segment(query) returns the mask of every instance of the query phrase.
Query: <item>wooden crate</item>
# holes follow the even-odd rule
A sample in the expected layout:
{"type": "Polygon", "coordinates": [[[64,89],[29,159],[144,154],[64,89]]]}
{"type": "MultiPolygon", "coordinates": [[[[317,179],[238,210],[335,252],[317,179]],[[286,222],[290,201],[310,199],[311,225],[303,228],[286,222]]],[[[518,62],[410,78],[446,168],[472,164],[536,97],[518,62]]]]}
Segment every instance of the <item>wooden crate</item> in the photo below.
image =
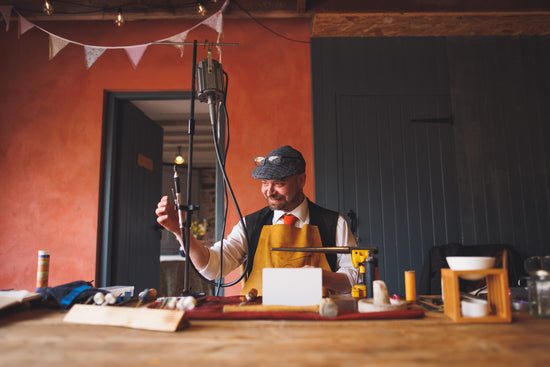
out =
{"type": "Polygon", "coordinates": [[[442,290],[444,302],[444,314],[456,322],[465,323],[510,323],[512,319],[511,312],[508,282],[508,275],[506,269],[496,268],[492,269],[469,271],[453,271],[450,269],[441,269],[442,286],[442,290]],[[463,317],[461,313],[461,304],[459,284],[459,276],[469,274],[484,274],[487,284],[487,299],[489,307],[489,315],[482,317],[463,317]]]}

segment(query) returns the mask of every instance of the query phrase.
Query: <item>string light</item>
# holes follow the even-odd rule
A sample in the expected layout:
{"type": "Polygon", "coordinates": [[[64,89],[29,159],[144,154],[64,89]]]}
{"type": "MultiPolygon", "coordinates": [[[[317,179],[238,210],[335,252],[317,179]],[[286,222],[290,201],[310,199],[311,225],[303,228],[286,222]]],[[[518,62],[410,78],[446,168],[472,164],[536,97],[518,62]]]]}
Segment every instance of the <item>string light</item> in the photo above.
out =
{"type": "MultiPolygon", "coordinates": [[[[101,6],[95,2],[82,2],[60,1],[62,3],[69,4],[69,10],[65,9],[56,9],[55,14],[71,15],[90,14],[99,13],[103,14],[115,11],[117,11],[117,17],[115,21],[118,26],[124,25],[125,21],[121,9],[114,6],[101,6]]],[[[145,7],[141,4],[131,3],[124,4],[124,11],[137,12],[139,13],[147,10],[154,11],[161,11],[179,9],[193,9],[202,16],[205,16],[208,12],[207,5],[218,4],[220,0],[196,0],[184,2],[175,7],[173,6],[167,9],[165,6],[156,4],[154,2],[145,7]]],[[[44,0],[42,10],[44,14],[50,15],[54,13],[54,8],[51,0],[44,0]]]]}
{"type": "Polygon", "coordinates": [[[47,15],[51,15],[53,12],[53,8],[49,1],[47,0],[44,1],[43,9],[43,13],[45,13],[47,15]]]}
{"type": "Polygon", "coordinates": [[[178,149],[178,153],[175,158],[174,161],[176,164],[180,165],[184,163],[184,159],[181,152],[181,146],[179,146],[178,149]]]}
{"type": "Polygon", "coordinates": [[[117,11],[117,16],[115,20],[115,24],[119,27],[121,27],[124,23],[124,19],[122,14],[122,10],[119,8],[117,11]]]}
{"type": "Polygon", "coordinates": [[[205,16],[206,13],[206,9],[202,1],[198,0],[200,1],[197,1],[198,5],[198,11],[201,16],[205,16]]]}

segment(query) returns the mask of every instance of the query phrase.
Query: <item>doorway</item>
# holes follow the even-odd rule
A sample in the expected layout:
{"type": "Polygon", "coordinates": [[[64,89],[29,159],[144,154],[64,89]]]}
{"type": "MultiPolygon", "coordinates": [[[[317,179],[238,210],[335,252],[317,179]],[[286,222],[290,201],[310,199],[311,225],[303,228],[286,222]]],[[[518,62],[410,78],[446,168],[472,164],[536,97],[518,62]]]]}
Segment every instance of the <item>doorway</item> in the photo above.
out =
{"type": "MultiPolygon", "coordinates": [[[[96,279],[98,286],[125,285],[134,285],[136,291],[145,288],[166,289],[162,275],[161,261],[170,256],[181,259],[178,253],[179,247],[174,237],[157,224],[154,210],[161,195],[172,195],[174,159],[179,149],[183,154],[186,162],[178,167],[182,192],[186,192],[187,176],[188,128],[191,92],[105,92],[105,117],[102,164],[102,190],[100,194],[100,205],[96,279]],[[139,173],[148,172],[152,183],[148,183],[139,173]],[[141,125],[150,126],[156,133],[140,128],[141,125]],[[145,150],[152,152],[147,154],[135,153],[145,150]],[[126,167],[135,167],[134,172],[126,167]]],[[[210,202],[214,202],[214,206],[204,209],[210,211],[209,217],[215,218],[216,209],[217,171],[207,104],[195,102],[195,129],[193,151],[193,190],[192,201],[197,203],[202,190],[201,183],[206,181],[210,202]]],[[[197,213],[197,218],[202,222],[205,213],[197,213]]],[[[215,223],[211,223],[211,232],[215,233],[215,223]]]]}

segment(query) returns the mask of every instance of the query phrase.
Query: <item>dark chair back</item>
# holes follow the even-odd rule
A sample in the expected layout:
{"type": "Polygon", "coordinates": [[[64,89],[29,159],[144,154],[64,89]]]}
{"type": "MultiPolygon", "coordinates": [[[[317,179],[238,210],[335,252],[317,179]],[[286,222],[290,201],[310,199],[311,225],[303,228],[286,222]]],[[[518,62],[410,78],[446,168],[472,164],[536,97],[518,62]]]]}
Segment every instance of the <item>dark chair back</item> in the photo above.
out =
{"type": "MultiPolygon", "coordinates": [[[[434,246],[430,251],[423,265],[422,271],[418,288],[418,294],[422,295],[441,294],[441,268],[449,268],[446,259],[447,256],[492,256],[498,258],[494,266],[508,268],[509,286],[516,286],[520,278],[524,275],[522,258],[512,245],[506,244],[483,244],[465,245],[454,243],[450,243],[442,246],[434,246]]],[[[470,288],[477,286],[470,284],[470,288]]]]}

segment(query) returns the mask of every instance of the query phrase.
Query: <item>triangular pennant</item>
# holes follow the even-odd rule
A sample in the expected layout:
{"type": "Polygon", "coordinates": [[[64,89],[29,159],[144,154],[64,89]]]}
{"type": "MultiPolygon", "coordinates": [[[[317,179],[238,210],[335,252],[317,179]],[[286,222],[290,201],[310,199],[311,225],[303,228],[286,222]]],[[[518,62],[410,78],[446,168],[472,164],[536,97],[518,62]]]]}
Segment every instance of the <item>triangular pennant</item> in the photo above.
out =
{"type": "Polygon", "coordinates": [[[136,46],[126,47],[124,48],[131,61],[134,68],[138,68],[137,67],[144,53],[148,46],[149,45],[138,45],[140,46],[136,46]]]}
{"type": "Polygon", "coordinates": [[[219,12],[222,12],[223,14],[223,12],[227,7],[229,4],[230,0],[226,0],[225,2],[220,9],[219,12]]]}
{"type": "Polygon", "coordinates": [[[106,48],[103,48],[91,46],[87,46],[85,45],[84,47],[86,60],[86,64],[88,69],[92,66],[99,57],[105,52],[106,48]]]}
{"type": "MultiPolygon", "coordinates": [[[[221,46],[218,45],[217,48],[219,55],[219,63],[222,64],[222,50],[221,46]]],[[[217,43],[219,44],[221,39],[221,33],[218,33],[217,43]]]]}
{"type": "MultiPolygon", "coordinates": [[[[170,42],[185,42],[186,39],[189,32],[189,30],[186,31],[181,33],[169,39],[170,42]]],[[[180,57],[183,57],[184,51],[184,45],[174,45],[180,52],[180,57]]]]}
{"type": "Polygon", "coordinates": [[[221,10],[216,13],[202,22],[202,24],[214,29],[215,30],[219,33],[223,33],[223,15],[221,10]]]}
{"type": "Polygon", "coordinates": [[[6,23],[6,31],[8,31],[10,22],[11,13],[13,6],[9,5],[7,6],[0,6],[0,13],[6,23]]]}
{"type": "Polygon", "coordinates": [[[35,26],[35,25],[24,18],[20,15],[19,16],[19,21],[18,38],[23,34],[30,29],[35,26]]]}
{"type": "Polygon", "coordinates": [[[70,42],[64,39],[54,36],[56,35],[50,34],[49,37],[49,60],[52,60],[57,54],[60,51],[68,44],[70,43],[70,42]]]}

